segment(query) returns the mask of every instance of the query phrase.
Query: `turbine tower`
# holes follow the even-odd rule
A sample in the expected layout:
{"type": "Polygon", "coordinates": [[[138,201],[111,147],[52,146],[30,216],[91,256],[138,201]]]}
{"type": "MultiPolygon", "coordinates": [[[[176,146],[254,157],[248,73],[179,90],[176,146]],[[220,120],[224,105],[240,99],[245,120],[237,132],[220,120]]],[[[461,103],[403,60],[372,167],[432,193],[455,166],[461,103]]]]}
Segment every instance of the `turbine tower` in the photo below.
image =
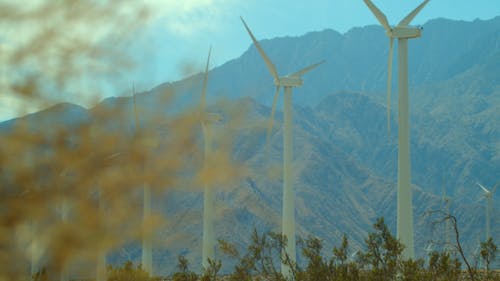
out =
{"type": "Polygon", "coordinates": [[[363,0],[386,31],[386,33],[390,40],[388,64],[388,101],[387,99],[388,125],[390,121],[390,94],[392,75],[392,64],[393,40],[398,38],[398,89],[399,93],[398,102],[398,122],[399,126],[398,135],[398,173],[397,206],[397,237],[405,246],[403,253],[403,257],[407,259],[414,259],[413,216],[412,205],[410,161],[409,132],[409,109],[408,86],[408,39],[417,38],[421,36],[421,27],[408,26],[413,19],[430,0],[426,0],[410,13],[396,26],[390,26],[386,17],[370,0],[363,0]]]}
{"type": "Polygon", "coordinates": [[[476,184],[484,191],[483,195],[486,199],[486,206],[485,204],[486,212],[486,226],[485,241],[489,239],[491,237],[490,234],[490,217],[492,209],[492,198],[494,193],[500,182],[499,182],[490,190],[489,190],[479,183],[476,184]]]}
{"type": "MultiPolygon", "coordinates": [[[[65,224],[69,223],[69,219],[70,205],[69,201],[66,197],[66,194],[63,194],[60,204],[60,216],[62,223],[65,224]]],[[[60,281],[66,281],[70,280],[69,271],[69,262],[70,261],[66,260],[63,265],[61,269],[60,276],[60,281]]]]}
{"type": "MultiPolygon", "coordinates": [[[[107,279],[106,272],[106,251],[102,246],[99,249],[97,255],[96,281],[104,281],[107,279]]],[[[105,215],[104,212],[104,207],[103,190],[100,186],[98,190],[99,194],[98,201],[99,214],[103,220],[105,215]]]]}
{"type": "MultiPolygon", "coordinates": [[[[58,208],[60,213],[60,220],[63,225],[70,223],[70,214],[72,207],[71,201],[68,197],[68,191],[67,186],[68,182],[64,181],[64,184],[59,187],[59,204],[58,208]]],[[[70,278],[69,273],[69,267],[70,259],[66,259],[63,263],[60,269],[59,276],[60,274],[60,281],[68,281],[70,278]]],[[[67,176],[68,170],[64,169],[58,176],[62,178],[67,176]]]]}
{"type": "Polygon", "coordinates": [[[39,231],[37,223],[35,219],[32,219],[30,223],[30,233],[31,237],[30,252],[31,259],[30,266],[30,279],[33,279],[35,275],[39,272],[40,268],[40,258],[41,254],[40,247],[38,239],[39,231]]]}
{"type": "MultiPolygon", "coordinates": [[[[287,239],[287,244],[285,250],[289,257],[292,263],[296,262],[295,224],[295,206],[294,208],[295,192],[292,185],[293,174],[292,159],[292,88],[301,86],[303,83],[301,77],[305,74],[324,62],[324,61],[319,62],[304,68],[292,74],[285,76],[279,76],[276,67],[268,57],[252,33],[244,20],[240,17],[248,33],[274,79],[274,83],[276,87],[272,108],[270,122],[267,133],[267,143],[269,143],[269,138],[272,127],[277,100],[279,96],[280,87],[284,87],[284,115],[283,160],[284,164],[283,169],[283,199],[282,222],[282,233],[287,239]]],[[[281,271],[285,277],[291,277],[291,269],[283,263],[281,265],[281,271]]]]}
{"type": "MultiPolygon", "coordinates": [[[[206,270],[209,266],[208,260],[214,260],[215,256],[215,239],[213,222],[214,220],[214,194],[213,187],[210,187],[205,181],[204,186],[204,202],[203,225],[202,257],[202,265],[206,270]]],[[[211,52],[211,48],[210,47],[205,69],[200,106],[199,116],[204,138],[204,160],[203,167],[205,168],[210,164],[209,161],[212,149],[212,124],[221,120],[223,118],[218,114],[205,112],[206,104],[206,92],[208,80],[208,71],[211,52]]]]}
{"type": "MultiPolygon", "coordinates": [[[[149,226],[146,222],[151,216],[151,191],[149,185],[144,182],[143,185],[143,227],[142,250],[142,266],[145,271],[152,277],[152,249],[151,232],[149,226]]],[[[139,127],[139,118],[136,106],[135,87],[133,87],[133,105],[135,121],[135,126],[136,134],[139,127]]],[[[141,163],[141,173],[144,173],[145,163],[141,163]]]]}
{"type": "MultiPolygon", "coordinates": [[[[96,281],[107,281],[107,269],[106,260],[107,248],[106,241],[100,241],[99,248],[97,252],[97,256],[96,281]]],[[[107,226],[105,199],[106,195],[104,186],[98,181],[97,187],[98,195],[98,201],[99,215],[106,225],[107,226]]],[[[113,161],[121,156],[121,152],[117,152],[110,155],[105,158],[104,162],[109,165],[114,165],[113,161]]]]}

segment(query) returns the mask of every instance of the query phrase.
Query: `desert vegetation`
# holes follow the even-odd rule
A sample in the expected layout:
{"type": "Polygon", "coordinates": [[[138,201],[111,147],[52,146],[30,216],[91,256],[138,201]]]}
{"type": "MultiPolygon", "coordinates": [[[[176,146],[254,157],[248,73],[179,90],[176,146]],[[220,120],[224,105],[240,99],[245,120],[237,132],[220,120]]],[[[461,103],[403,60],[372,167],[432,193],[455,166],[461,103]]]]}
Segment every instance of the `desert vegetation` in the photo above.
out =
{"type": "MultiPolygon", "coordinates": [[[[405,260],[402,256],[403,245],[391,234],[383,218],[379,218],[373,225],[373,229],[365,240],[364,249],[355,250],[350,247],[348,238],[345,234],[339,244],[329,251],[323,248],[323,241],[315,237],[309,237],[299,240],[297,244],[301,255],[299,260],[296,264],[291,262],[284,249],[287,242],[286,238],[277,233],[269,232],[259,234],[255,229],[251,236],[251,243],[244,249],[237,249],[234,245],[223,240],[219,240],[219,249],[224,253],[224,257],[219,260],[209,262],[210,266],[200,273],[195,273],[189,269],[189,261],[183,256],[178,256],[177,271],[170,276],[147,278],[137,280],[153,280],[162,279],[179,281],[212,280],[288,280],[280,273],[279,266],[281,262],[289,265],[293,270],[292,280],[302,281],[317,280],[345,281],[350,280],[428,280],[500,280],[499,272],[477,267],[479,261],[487,263],[496,258],[496,246],[492,239],[481,244],[481,255],[478,260],[470,261],[460,252],[460,240],[453,242],[454,251],[431,251],[425,259],[405,260]],[[236,261],[235,267],[227,272],[221,271],[222,261],[236,261]],[[464,263],[475,264],[470,267],[463,267],[464,263]]],[[[116,273],[134,272],[132,276],[137,276],[142,270],[139,265],[134,269],[131,263],[127,262],[121,267],[116,268],[110,267],[110,273],[114,276],[120,276],[116,273]]],[[[111,280],[132,280],[122,275],[124,279],[108,279],[111,280]]]]}

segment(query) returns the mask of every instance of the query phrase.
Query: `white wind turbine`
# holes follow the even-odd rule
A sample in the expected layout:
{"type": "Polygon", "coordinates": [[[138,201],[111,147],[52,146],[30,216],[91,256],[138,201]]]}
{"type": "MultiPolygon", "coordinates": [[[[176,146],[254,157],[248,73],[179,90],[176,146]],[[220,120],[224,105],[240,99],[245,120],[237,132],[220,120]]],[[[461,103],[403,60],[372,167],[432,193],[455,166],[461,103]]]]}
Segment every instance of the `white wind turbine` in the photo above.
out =
{"type": "MultiPolygon", "coordinates": [[[[207,269],[209,265],[208,260],[214,260],[215,256],[215,239],[213,222],[214,224],[214,194],[213,187],[211,187],[206,183],[204,183],[204,202],[203,225],[202,256],[202,266],[207,269]]],[[[204,139],[204,161],[203,166],[205,169],[208,165],[212,150],[212,124],[221,120],[223,118],[218,114],[206,112],[206,94],[208,79],[208,71],[211,52],[211,48],[210,47],[205,69],[202,90],[202,94],[200,103],[199,114],[200,122],[202,127],[204,139]]]]}
{"type": "Polygon", "coordinates": [[[433,242],[429,242],[427,246],[424,249],[424,250],[426,254],[426,259],[427,263],[429,262],[431,253],[434,251],[434,246],[433,242]]]}
{"type": "Polygon", "coordinates": [[[493,195],[500,182],[499,182],[490,190],[489,190],[482,185],[478,183],[477,184],[484,192],[483,196],[486,198],[486,207],[485,205],[486,211],[486,231],[485,236],[486,240],[485,241],[491,237],[490,234],[490,217],[492,209],[492,203],[493,195]]]}
{"type": "MultiPolygon", "coordinates": [[[[413,19],[430,0],[426,0],[410,13],[396,26],[390,26],[386,17],[370,0],[363,0],[386,31],[387,36],[390,38],[390,46],[388,62],[388,91],[387,110],[388,116],[390,113],[390,100],[392,72],[393,39],[398,39],[398,89],[399,93],[398,102],[398,122],[399,126],[398,135],[398,172],[397,227],[397,237],[405,246],[403,256],[408,259],[414,259],[413,224],[412,199],[410,181],[411,183],[410,160],[409,135],[409,109],[408,86],[408,39],[417,38],[421,36],[421,27],[408,26],[413,19]]],[[[390,118],[388,118],[388,125],[390,122],[390,118]]]]}
{"type": "MultiPolygon", "coordinates": [[[[97,258],[96,281],[103,281],[107,280],[106,265],[106,252],[107,254],[106,245],[101,245],[98,251],[97,258]]],[[[104,188],[98,183],[98,202],[99,214],[102,220],[106,222],[105,215],[106,217],[105,208],[105,201],[104,188]]],[[[107,163],[112,161],[122,154],[118,152],[108,156],[103,160],[107,163]]]]}
{"type": "MultiPolygon", "coordinates": [[[[283,199],[282,222],[282,233],[288,240],[285,250],[293,264],[296,262],[295,222],[295,208],[294,206],[295,194],[292,184],[293,173],[292,166],[292,87],[300,87],[303,83],[301,77],[305,74],[324,62],[324,61],[319,62],[304,68],[296,72],[286,76],[279,76],[276,67],[268,57],[252,33],[244,20],[240,17],[248,33],[274,79],[274,83],[276,87],[272,108],[270,122],[267,133],[267,143],[269,143],[269,138],[272,127],[276,105],[279,94],[280,87],[284,87],[284,116],[283,159],[284,163],[283,170],[283,199]]],[[[290,277],[291,273],[290,268],[282,263],[281,270],[285,277],[290,277]]]]}
{"type": "MultiPolygon", "coordinates": [[[[143,185],[143,229],[142,252],[142,267],[151,277],[152,273],[152,240],[150,236],[151,232],[149,231],[149,227],[145,222],[151,217],[151,192],[150,188],[148,184],[144,182],[143,185]]],[[[139,123],[139,118],[136,106],[135,87],[133,89],[133,105],[135,121],[135,129],[137,133],[139,123]]],[[[144,173],[145,163],[142,163],[141,172],[144,173]]]]}

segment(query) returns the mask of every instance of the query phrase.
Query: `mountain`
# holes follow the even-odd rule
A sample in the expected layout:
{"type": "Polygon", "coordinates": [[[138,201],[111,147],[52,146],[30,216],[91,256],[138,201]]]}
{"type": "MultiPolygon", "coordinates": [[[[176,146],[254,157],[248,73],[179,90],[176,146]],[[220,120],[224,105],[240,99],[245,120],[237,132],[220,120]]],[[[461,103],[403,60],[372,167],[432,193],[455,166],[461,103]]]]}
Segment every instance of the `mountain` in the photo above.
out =
{"type": "MultiPolygon", "coordinates": [[[[294,157],[297,216],[297,231],[300,236],[315,235],[324,240],[327,251],[338,244],[343,233],[349,235],[353,248],[362,247],[363,240],[377,217],[384,216],[391,230],[395,232],[397,159],[397,94],[393,95],[390,134],[387,130],[385,97],[386,93],[388,41],[381,27],[368,26],[353,29],[344,34],[331,30],[311,32],[299,37],[285,37],[262,41],[262,46],[277,66],[279,74],[286,74],[323,59],[327,62],[305,76],[303,87],[294,90],[294,157]]],[[[412,179],[414,208],[416,252],[421,257],[429,240],[443,241],[442,232],[428,212],[445,208],[441,198],[443,187],[452,198],[451,213],[457,216],[466,251],[470,253],[476,248],[478,239],[483,239],[484,209],[480,190],[474,186],[477,181],[490,187],[497,183],[500,166],[500,16],[490,20],[469,22],[440,19],[432,20],[423,25],[423,36],[409,42],[412,179]]],[[[252,229],[280,231],[280,223],[282,186],[280,177],[269,175],[281,170],[282,136],[282,114],[277,112],[268,159],[265,150],[265,129],[262,124],[270,116],[273,88],[272,79],[253,45],[241,56],[210,71],[208,90],[211,108],[228,116],[227,108],[245,111],[245,120],[235,136],[232,148],[233,157],[254,170],[236,185],[217,191],[216,236],[235,243],[241,248],[248,242],[252,229]]],[[[163,198],[155,198],[157,207],[170,222],[169,227],[159,231],[158,241],[162,246],[155,249],[155,270],[159,273],[172,272],[178,254],[186,255],[197,271],[201,262],[202,194],[190,191],[168,190],[163,198]]],[[[147,126],[157,119],[167,119],[198,101],[203,77],[199,73],[180,81],[165,83],[137,96],[137,104],[145,113],[141,126],[147,126]],[[165,99],[171,106],[165,108],[165,99]]],[[[70,120],[87,120],[104,108],[118,108],[120,113],[108,119],[107,126],[125,134],[131,133],[133,118],[130,97],[106,99],[95,108],[88,110],[71,105],[62,105],[52,109],[0,124],[0,130],[6,132],[11,123],[26,120],[41,127],[49,126],[41,120],[60,120],[66,126],[75,126],[70,120]]],[[[110,256],[110,260],[117,262],[127,258],[138,260],[140,256],[139,246],[131,245],[125,255],[120,251],[110,256]]],[[[500,237],[498,194],[494,198],[491,233],[495,239],[500,237]]],[[[216,130],[226,130],[227,119],[216,130]]],[[[397,56],[393,67],[397,70],[397,56]]]]}

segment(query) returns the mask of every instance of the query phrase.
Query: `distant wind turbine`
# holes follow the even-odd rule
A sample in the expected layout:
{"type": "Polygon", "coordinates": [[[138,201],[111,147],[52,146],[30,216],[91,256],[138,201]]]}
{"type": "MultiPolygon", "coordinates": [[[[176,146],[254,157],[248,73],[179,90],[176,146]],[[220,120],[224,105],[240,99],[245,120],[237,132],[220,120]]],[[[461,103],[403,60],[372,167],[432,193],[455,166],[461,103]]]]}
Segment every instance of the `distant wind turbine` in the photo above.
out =
{"type": "Polygon", "coordinates": [[[398,189],[397,212],[397,237],[405,246],[403,253],[404,258],[409,259],[414,259],[413,216],[412,204],[411,183],[409,136],[409,109],[408,86],[408,39],[417,38],[421,36],[421,27],[408,26],[413,19],[430,0],[426,0],[410,13],[396,26],[390,26],[386,17],[370,0],[363,0],[386,31],[387,36],[390,38],[390,42],[388,64],[388,99],[387,103],[388,123],[388,127],[390,131],[390,100],[392,73],[393,40],[398,38],[398,89],[399,93],[398,102],[398,122],[399,126],[398,135],[398,189]]]}
{"type": "Polygon", "coordinates": [[[486,200],[485,210],[486,216],[486,226],[485,241],[489,239],[491,237],[490,234],[490,217],[492,209],[492,201],[493,195],[497,188],[500,183],[499,181],[491,190],[489,190],[479,183],[476,184],[484,191],[483,197],[484,196],[486,200]]]}
{"type": "MultiPolygon", "coordinates": [[[[150,218],[151,214],[151,191],[149,185],[144,182],[143,185],[143,228],[142,255],[142,266],[145,271],[152,277],[152,247],[151,234],[146,223],[146,221],[150,218]]],[[[135,129],[137,133],[139,123],[139,119],[138,112],[136,107],[135,86],[133,86],[133,106],[135,118],[135,129]]],[[[145,163],[142,163],[141,172],[144,173],[145,163]]]]}
{"type": "Polygon", "coordinates": [[[361,250],[360,249],[356,249],[353,253],[352,252],[348,259],[349,262],[356,262],[356,261],[358,258],[361,252],[361,250]]]}
{"type": "Polygon", "coordinates": [[[433,242],[429,242],[427,246],[424,248],[425,254],[426,252],[426,257],[427,263],[429,262],[430,258],[430,256],[434,250],[434,246],[433,242]]]}
{"type": "MultiPolygon", "coordinates": [[[[202,266],[207,269],[209,266],[208,260],[214,260],[215,256],[215,239],[213,222],[214,224],[214,193],[213,188],[206,183],[204,183],[204,202],[203,225],[202,258],[202,266]]],[[[212,150],[212,124],[221,120],[221,116],[218,114],[206,112],[206,94],[208,79],[208,71],[211,52],[211,48],[210,47],[205,69],[203,83],[199,112],[199,116],[203,132],[204,140],[204,161],[203,165],[205,169],[210,164],[209,161],[212,150]]]]}
{"type": "MultiPolygon", "coordinates": [[[[283,171],[283,195],[282,234],[286,236],[288,242],[285,250],[293,263],[296,262],[295,222],[295,208],[294,206],[295,194],[292,184],[293,173],[292,166],[292,87],[300,87],[303,83],[301,77],[305,74],[324,62],[324,61],[319,62],[304,68],[296,72],[286,76],[279,76],[276,67],[268,57],[254,36],[244,20],[240,17],[248,33],[274,79],[274,83],[276,87],[272,108],[270,122],[267,133],[267,144],[269,144],[269,138],[272,127],[276,105],[279,94],[280,87],[284,87],[284,117],[283,158],[284,162],[283,171]]],[[[282,263],[281,270],[285,277],[291,277],[291,272],[289,267],[282,263]]]]}

